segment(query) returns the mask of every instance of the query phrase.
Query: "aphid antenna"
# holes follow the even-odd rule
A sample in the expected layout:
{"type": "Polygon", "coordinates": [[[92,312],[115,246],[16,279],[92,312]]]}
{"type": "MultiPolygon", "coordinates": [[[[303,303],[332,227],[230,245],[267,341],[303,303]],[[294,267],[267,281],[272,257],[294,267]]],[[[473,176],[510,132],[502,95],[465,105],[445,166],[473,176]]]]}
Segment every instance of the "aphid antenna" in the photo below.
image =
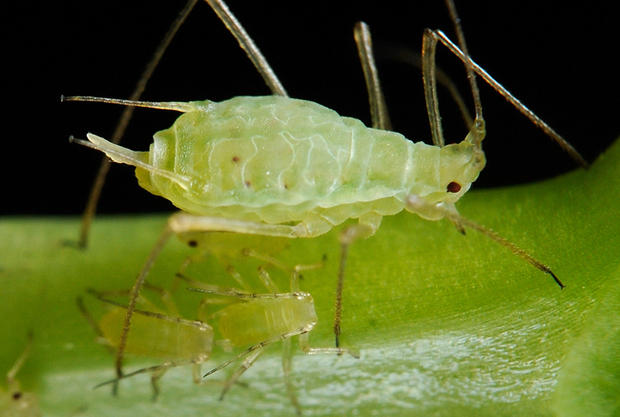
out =
{"type": "MultiPolygon", "coordinates": [[[[182,9],[175,18],[164,37],[158,45],[151,59],[147,64],[133,90],[130,99],[137,100],[141,97],[151,77],[161,60],[165,52],[180,28],[183,24],[198,1],[199,0],[188,0],[182,9]]],[[[105,158],[102,161],[92,186],[82,217],[78,246],[83,249],[87,247],[90,227],[96,211],[97,206],[110,165],[109,159],[105,158]]],[[[134,106],[128,106],[124,110],[118,121],[112,136],[112,142],[118,144],[121,140],[133,115],[134,106]]]]}
{"type": "Polygon", "coordinates": [[[133,107],[138,107],[186,112],[196,110],[196,106],[191,104],[191,102],[157,102],[110,98],[93,96],[66,96],[61,95],[60,102],[91,102],[111,104],[115,104],[133,107]]]}
{"type": "MultiPolygon", "coordinates": [[[[527,252],[507,239],[503,237],[491,229],[483,226],[469,219],[462,216],[457,212],[442,205],[435,205],[433,208],[443,214],[448,219],[462,227],[468,227],[481,233],[503,246],[507,248],[515,255],[521,258],[539,270],[551,276],[561,289],[566,287],[553,272],[550,267],[535,258],[527,252]]],[[[414,195],[407,196],[407,206],[418,208],[428,204],[418,197],[414,195]]]]}

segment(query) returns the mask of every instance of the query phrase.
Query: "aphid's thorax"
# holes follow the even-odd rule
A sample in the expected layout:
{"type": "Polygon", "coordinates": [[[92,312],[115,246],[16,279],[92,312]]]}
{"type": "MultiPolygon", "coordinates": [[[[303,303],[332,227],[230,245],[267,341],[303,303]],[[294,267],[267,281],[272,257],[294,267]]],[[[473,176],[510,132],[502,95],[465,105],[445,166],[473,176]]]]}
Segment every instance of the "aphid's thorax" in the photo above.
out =
{"type": "Polygon", "coordinates": [[[258,299],[234,304],[219,311],[219,330],[223,338],[230,340],[233,346],[244,346],[275,338],[284,334],[302,329],[306,332],[311,330],[317,322],[317,318],[312,297],[309,293],[299,293],[299,297],[268,298],[258,299]]]}
{"type": "MultiPolygon", "coordinates": [[[[213,328],[203,323],[200,327],[137,314],[133,316],[131,331],[128,338],[125,352],[137,355],[156,358],[180,360],[207,359],[210,355],[213,343],[213,328]]],[[[115,349],[118,345],[123,322],[126,313],[126,309],[112,308],[101,318],[99,325],[107,343],[115,349]]]]}

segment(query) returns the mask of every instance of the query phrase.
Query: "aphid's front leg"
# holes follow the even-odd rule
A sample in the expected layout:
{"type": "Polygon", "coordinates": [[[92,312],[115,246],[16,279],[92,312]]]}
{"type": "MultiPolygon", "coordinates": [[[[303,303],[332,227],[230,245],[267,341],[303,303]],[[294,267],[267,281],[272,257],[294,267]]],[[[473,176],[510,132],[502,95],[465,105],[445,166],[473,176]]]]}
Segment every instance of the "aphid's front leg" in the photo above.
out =
{"type": "Polygon", "coordinates": [[[459,46],[455,45],[442,31],[426,29],[423,36],[423,70],[425,94],[433,141],[437,145],[443,145],[443,140],[440,123],[435,84],[435,69],[434,56],[437,42],[441,42],[445,47],[465,64],[473,96],[477,123],[472,126],[473,139],[479,143],[484,137],[484,125],[482,115],[482,108],[474,74],[478,75],[504,98],[562,148],[575,161],[585,169],[589,166],[588,162],[579,154],[573,146],[504,87],[482,68],[472,60],[467,51],[460,21],[456,15],[456,10],[452,0],[447,2],[456,30],[459,46]]]}
{"type": "Polygon", "coordinates": [[[344,275],[349,246],[357,240],[362,238],[366,238],[373,235],[379,227],[383,217],[375,212],[371,212],[364,215],[359,218],[359,223],[346,227],[340,234],[341,254],[336,294],[334,323],[333,327],[335,336],[335,344],[337,348],[340,346],[341,320],[342,312],[342,296],[344,281],[344,275]]]}

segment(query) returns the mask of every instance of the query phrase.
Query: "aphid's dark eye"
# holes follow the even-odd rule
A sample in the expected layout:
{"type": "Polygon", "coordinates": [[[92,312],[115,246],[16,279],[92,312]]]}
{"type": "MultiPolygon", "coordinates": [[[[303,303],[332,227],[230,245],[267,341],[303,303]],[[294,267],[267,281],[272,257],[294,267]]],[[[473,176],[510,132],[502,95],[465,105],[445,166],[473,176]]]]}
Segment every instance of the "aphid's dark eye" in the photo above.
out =
{"type": "Polygon", "coordinates": [[[190,247],[196,247],[198,246],[198,242],[195,240],[191,240],[187,242],[190,247]]]}
{"type": "Polygon", "coordinates": [[[459,183],[452,181],[454,182],[450,182],[447,186],[447,191],[451,193],[456,193],[460,191],[461,190],[461,186],[459,183]]]}
{"type": "Polygon", "coordinates": [[[12,398],[15,400],[19,400],[22,396],[22,393],[19,391],[17,391],[12,394],[12,398]]]}

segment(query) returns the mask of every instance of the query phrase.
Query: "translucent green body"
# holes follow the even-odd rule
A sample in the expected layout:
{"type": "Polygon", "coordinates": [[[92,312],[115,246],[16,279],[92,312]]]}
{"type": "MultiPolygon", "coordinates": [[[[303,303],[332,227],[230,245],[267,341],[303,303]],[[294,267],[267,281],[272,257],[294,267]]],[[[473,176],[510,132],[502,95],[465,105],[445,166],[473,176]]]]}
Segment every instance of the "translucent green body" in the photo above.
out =
{"type": "Polygon", "coordinates": [[[306,332],[311,331],[317,321],[313,300],[309,293],[299,293],[299,297],[271,298],[254,299],[248,302],[234,304],[223,309],[218,312],[219,320],[219,330],[223,338],[230,340],[232,346],[246,346],[269,340],[302,329],[306,332]]]}
{"type": "MultiPolygon", "coordinates": [[[[211,354],[213,343],[213,331],[211,327],[205,324],[199,327],[184,323],[165,320],[158,318],[137,314],[133,316],[131,331],[128,337],[125,351],[134,355],[180,361],[185,360],[205,361],[211,354]]],[[[110,345],[116,348],[119,343],[122,326],[126,313],[126,309],[112,308],[100,320],[99,325],[105,338],[110,345]]]]}
{"type": "Polygon", "coordinates": [[[371,212],[382,216],[394,214],[405,208],[406,195],[414,194],[432,202],[454,202],[467,191],[484,165],[484,155],[466,140],[441,148],[420,142],[414,143],[398,133],[368,128],[359,120],[340,116],[332,110],[312,102],[276,96],[260,97],[238,97],[219,103],[207,101],[189,103],[196,110],[184,112],[169,129],[156,133],[149,152],[139,153],[139,158],[153,166],[191,179],[189,184],[183,184],[143,168],[135,169],[140,185],[152,193],[163,196],[187,213],[270,223],[300,222],[318,216],[336,225],[350,218],[356,218],[371,212]],[[459,192],[447,191],[447,185],[452,182],[459,183],[459,192]]]}

